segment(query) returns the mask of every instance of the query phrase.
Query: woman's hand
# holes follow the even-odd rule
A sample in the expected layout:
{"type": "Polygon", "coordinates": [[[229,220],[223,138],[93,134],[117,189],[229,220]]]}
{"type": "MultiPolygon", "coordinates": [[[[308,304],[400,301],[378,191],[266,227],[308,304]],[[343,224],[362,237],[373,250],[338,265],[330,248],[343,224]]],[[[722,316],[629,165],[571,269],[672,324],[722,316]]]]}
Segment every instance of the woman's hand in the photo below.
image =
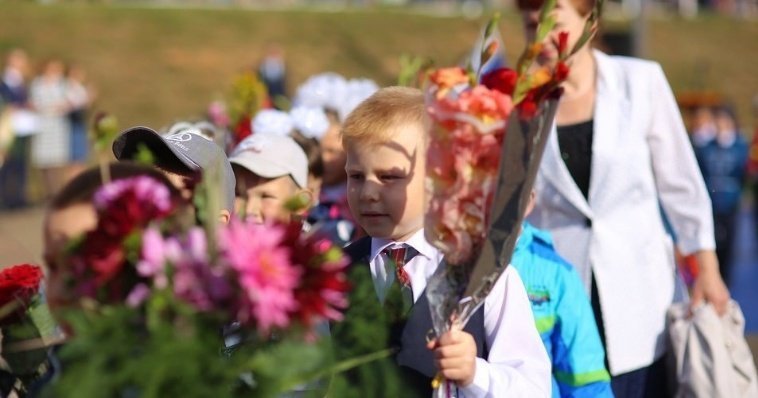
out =
{"type": "Polygon", "coordinates": [[[694,284],[691,294],[691,308],[694,308],[704,300],[712,305],[720,316],[725,314],[730,297],[729,291],[720,275],[718,261],[714,251],[710,250],[695,252],[695,256],[698,266],[698,276],[694,284]]]}

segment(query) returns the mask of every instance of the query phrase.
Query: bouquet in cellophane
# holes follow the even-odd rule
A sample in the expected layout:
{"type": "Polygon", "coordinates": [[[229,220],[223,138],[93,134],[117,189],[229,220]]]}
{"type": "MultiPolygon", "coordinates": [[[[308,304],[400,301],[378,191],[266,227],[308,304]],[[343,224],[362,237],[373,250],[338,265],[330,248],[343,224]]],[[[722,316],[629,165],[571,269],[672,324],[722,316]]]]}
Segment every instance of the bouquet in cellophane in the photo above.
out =
{"type": "MultiPolygon", "coordinates": [[[[449,330],[460,330],[483,302],[490,290],[509,263],[520,229],[525,208],[562,90],[560,85],[568,76],[567,58],[593,35],[597,12],[593,12],[581,37],[570,53],[567,33],[561,32],[553,44],[559,52],[557,62],[549,66],[537,66],[534,62],[554,25],[550,12],[556,4],[553,0],[543,4],[535,42],[528,43],[515,69],[499,68],[485,74],[458,67],[437,69],[430,73],[426,95],[427,109],[432,121],[427,153],[426,184],[428,205],[425,221],[425,232],[427,240],[445,254],[445,260],[428,283],[427,291],[435,334],[439,336],[449,330]]],[[[480,65],[484,65],[497,51],[498,42],[492,38],[498,19],[497,15],[487,25],[482,42],[480,65]]],[[[436,397],[452,397],[455,393],[452,384],[438,375],[433,382],[436,397]]]]}

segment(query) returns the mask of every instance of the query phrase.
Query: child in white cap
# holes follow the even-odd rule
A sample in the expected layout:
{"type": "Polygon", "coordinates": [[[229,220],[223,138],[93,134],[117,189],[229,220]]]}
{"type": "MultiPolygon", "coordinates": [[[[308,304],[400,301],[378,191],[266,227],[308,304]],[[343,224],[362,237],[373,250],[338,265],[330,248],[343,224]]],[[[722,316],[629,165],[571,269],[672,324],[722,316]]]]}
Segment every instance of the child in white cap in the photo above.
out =
{"type": "Polygon", "coordinates": [[[307,188],[308,178],[308,160],[303,150],[291,137],[273,134],[254,134],[241,142],[233,151],[230,160],[236,180],[235,201],[235,212],[246,219],[261,223],[274,221],[289,222],[295,217],[299,218],[308,209],[294,213],[285,207],[285,203],[292,197],[299,195],[306,199],[309,206],[312,201],[312,195],[307,188]]]}

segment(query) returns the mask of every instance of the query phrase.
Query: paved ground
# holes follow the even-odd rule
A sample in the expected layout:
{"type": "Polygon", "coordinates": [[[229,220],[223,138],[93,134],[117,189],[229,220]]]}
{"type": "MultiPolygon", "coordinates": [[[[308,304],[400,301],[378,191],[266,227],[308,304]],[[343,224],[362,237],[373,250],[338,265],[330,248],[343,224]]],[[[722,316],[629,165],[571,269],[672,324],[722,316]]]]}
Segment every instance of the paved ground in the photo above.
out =
{"type": "Polygon", "coordinates": [[[40,208],[30,208],[15,212],[4,212],[0,213],[0,267],[24,262],[41,264],[42,260],[42,236],[43,210],[40,208]]]}

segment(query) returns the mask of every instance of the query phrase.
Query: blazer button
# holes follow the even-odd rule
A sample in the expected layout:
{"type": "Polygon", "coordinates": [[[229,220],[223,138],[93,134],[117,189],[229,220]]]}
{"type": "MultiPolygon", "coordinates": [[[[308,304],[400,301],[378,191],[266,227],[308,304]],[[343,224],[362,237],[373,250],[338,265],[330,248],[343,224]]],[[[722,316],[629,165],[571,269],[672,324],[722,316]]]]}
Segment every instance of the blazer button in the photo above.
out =
{"type": "Polygon", "coordinates": [[[585,225],[586,227],[591,228],[592,226],[592,220],[588,218],[585,218],[585,225]]]}

